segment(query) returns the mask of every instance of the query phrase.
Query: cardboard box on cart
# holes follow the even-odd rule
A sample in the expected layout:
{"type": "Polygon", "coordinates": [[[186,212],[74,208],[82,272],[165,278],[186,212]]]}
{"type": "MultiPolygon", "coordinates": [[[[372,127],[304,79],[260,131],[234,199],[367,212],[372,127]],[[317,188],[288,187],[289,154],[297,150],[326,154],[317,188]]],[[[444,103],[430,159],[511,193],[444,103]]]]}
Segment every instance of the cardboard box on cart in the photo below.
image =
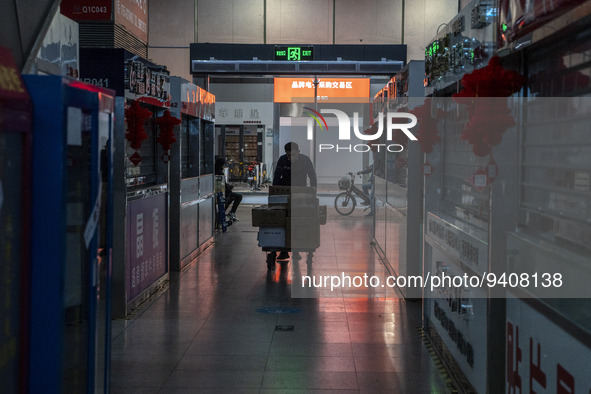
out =
{"type": "Polygon", "coordinates": [[[277,240],[281,237],[278,227],[283,224],[284,234],[285,249],[295,248],[301,250],[313,250],[320,246],[320,224],[326,224],[326,206],[319,206],[315,187],[270,186],[268,204],[252,209],[253,226],[259,226],[259,246],[266,247],[277,247],[277,245],[271,246],[270,243],[278,244],[277,240]]]}
{"type": "Polygon", "coordinates": [[[252,209],[252,225],[256,227],[285,227],[286,223],[287,211],[287,207],[282,205],[261,205],[263,206],[256,207],[252,209]]]}

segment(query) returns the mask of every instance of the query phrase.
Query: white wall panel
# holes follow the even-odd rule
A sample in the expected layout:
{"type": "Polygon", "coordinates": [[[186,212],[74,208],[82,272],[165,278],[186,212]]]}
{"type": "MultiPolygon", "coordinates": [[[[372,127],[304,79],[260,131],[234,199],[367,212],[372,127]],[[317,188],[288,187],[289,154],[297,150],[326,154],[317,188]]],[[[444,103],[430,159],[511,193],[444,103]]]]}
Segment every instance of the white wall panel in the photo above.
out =
{"type": "Polygon", "coordinates": [[[149,43],[150,46],[160,46],[189,47],[190,43],[194,42],[194,0],[170,0],[166,1],[150,1],[149,6],[149,21],[148,25],[149,43]]]}
{"type": "Polygon", "coordinates": [[[402,0],[377,0],[378,9],[377,16],[377,23],[376,44],[400,44],[402,37],[402,0]]]}
{"type": "Polygon", "coordinates": [[[335,44],[396,44],[400,43],[401,33],[400,23],[401,17],[401,0],[393,1],[371,0],[364,1],[352,0],[340,0],[336,2],[336,25],[335,44]],[[394,32],[398,30],[398,35],[394,32]]]}
{"type": "Polygon", "coordinates": [[[439,0],[435,1],[429,0],[406,0],[405,5],[404,20],[405,18],[404,41],[407,46],[407,60],[424,60],[424,49],[426,45],[436,34],[438,27],[442,24],[448,23],[458,12],[458,0],[439,0]]]}
{"type": "Polygon", "coordinates": [[[190,56],[189,49],[177,48],[148,48],[148,54],[149,60],[156,64],[165,65],[170,72],[170,76],[178,76],[192,82],[192,76],[190,72],[190,56]]]}
{"type": "MultiPolygon", "coordinates": [[[[424,17],[425,0],[405,1],[404,19],[405,17],[404,36],[404,40],[407,45],[407,59],[409,60],[424,59],[424,55],[425,39],[424,28],[425,24],[424,17]]],[[[450,18],[442,18],[442,22],[447,22],[450,18]]],[[[435,36],[435,31],[431,31],[431,36],[435,36]]]]}
{"type": "Polygon", "coordinates": [[[224,43],[247,43],[252,44],[263,43],[264,28],[263,17],[263,0],[202,0],[197,2],[197,14],[198,38],[199,42],[224,43]]]}
{"type": "Polygon", "coordinates": [[[267,0],[267,44],[332,44],[332,0],[267,0]]]}

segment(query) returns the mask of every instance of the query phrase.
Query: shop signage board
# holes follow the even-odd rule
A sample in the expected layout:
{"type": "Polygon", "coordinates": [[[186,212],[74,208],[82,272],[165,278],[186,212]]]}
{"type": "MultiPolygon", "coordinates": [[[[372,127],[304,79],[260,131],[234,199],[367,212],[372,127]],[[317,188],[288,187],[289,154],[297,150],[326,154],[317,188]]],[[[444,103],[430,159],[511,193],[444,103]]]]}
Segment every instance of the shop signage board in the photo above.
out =
{"type": "Polygon", "coordinates": [[[148,36],[148,0],[114,0],[114,19],[115,23],[123,27],[142,42],[147,44],[148,36]]]}
{"type": "MultiPolygon", "coordinates": [[[[506,393],[527,393],[534,392],[539,394],[550,393],[586,393],[591,392],[591,374],[589,374],[589,366],[591,362],[591,350],[588,345],[570,335],[568,331],[557,325],[549,318],[526,303],[518,299],[507,299],[506,337],[506,393]]],[[[561,317],[562,322],[567,320],[561,317]]]]}
{"type": "Polygon", "coordinates": [[[221,125],[251,124],[272,125],[273,123],[273,103],[257,102],[219,102],[216,107],[216,124],[221,125]]]}
{"type": "MultiPolygon", "coordinates": [[[[447,251],[463,263],[472,268],[475,272],[480,273],[487,268],[488,255],[488,245],[476,237],[468,233],[430,212],[427,219],[427,233],[447,251]]],[[[481,239],[484,236],[480,235],[481,239]]]]}
{"type": "Polygon", "coordinates": [[[170,74],[165,68],[138,57],[132,53],[120,48],[80,48],[81,80],[97,86],[114,90],[117,96],[135,99],[160,107],[170,105],[170,74]]]}
{"type": "Polygon", "coordinates": [[[105,21],[112,20],[112,0],[62,0],[60,4],[60,10],[61,14],[75,21],[93,20],[96,21],[100,20],[105,21]]]}
{"type": "Polygon", "coordinates": [[[212,93],[202,89],[201,91],[200,114],[199,118],[209,121],[215,121],[215,95],[212,93]]]}
{"type": "Polygon", "coordinates": [[[166,194],[162,193],[157,195],[129,202],[127,219],[129,239],[128,256],[126,260],[128,264],[127,279],[126,283],[128,301],[130,301],[167,273],[166,249],[167,218],[166,207],[166,194]]]}
{"type": "MultiPolygon", "coordinates": [[[[442,285],[433,289],[425,287],[425,296],[426,314],[429,329],[435,331],[445,346],[441,348],[446,354],[446,358],[451,356],[466,377],[477,392],[486,392],[487,348],[487,306],[486,289],[466,289],[462,286],[442,285]]],[[[429,271],[430,276],[444,276],[453,277],[462,276],[463,272],[458,261],[449,257],[448,253],[443,253],[438,246],[429,247],[426,254],[427,262],[426,267],[429,271]]]]}
{"type": "MultiPolygon", "coordinates": [[[[368,78],[327,78],[318,78],[318,85],[316,89],[317,98],[317,102],[325,103],[329,102],[340,103],[352,103],[369,102],[370,82],[368,78]]],[[[274,102],[283,103],[291,103],[295,102],[306,103],[313,103],[315,90],[314,82],[314,78],[274,78],[274,102]]]]}
{"type": "Polygon", "coordinates": [[[128,92],[141,96],[152,97],[165,102],[170,101],[170,73],[162,67],[153,67],[140,60],[132,59],[125,61],[124,81],[125,87],[128,92]]]}

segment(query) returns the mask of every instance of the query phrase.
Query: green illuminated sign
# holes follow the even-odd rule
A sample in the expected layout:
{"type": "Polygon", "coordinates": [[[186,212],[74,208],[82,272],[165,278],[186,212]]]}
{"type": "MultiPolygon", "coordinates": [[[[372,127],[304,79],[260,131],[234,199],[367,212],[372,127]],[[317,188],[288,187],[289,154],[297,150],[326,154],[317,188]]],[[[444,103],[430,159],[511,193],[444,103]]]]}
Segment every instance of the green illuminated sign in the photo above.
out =
{"type": "Polygon", "coordinates": [[[275,46],[274,58],[275,60],[290,61],[309,61],[313,60],[313,46],[275,46]]]}

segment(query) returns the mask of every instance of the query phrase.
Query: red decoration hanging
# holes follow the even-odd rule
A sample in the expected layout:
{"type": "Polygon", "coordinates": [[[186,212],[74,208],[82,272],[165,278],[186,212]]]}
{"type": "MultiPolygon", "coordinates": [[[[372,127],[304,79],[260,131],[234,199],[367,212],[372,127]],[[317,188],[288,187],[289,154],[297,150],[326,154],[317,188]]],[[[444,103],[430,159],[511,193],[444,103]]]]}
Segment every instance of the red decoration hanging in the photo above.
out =
{"type": "Polygon", "coordinates": [[[511,126],[515,124],[514,120],[507,105],[506,101],[492,98],[485,98],[475,102],[473,114],[462,132],[461,138],[473,145],[473,150],[474,154],[480,157],[488,155],[491,151],[491,147],[500,144],[502,140],[502,134],[511,126]]]}
{"type": "Polygon", "coordinates": [[[170,158],[169,151],[172,144],[177,141],[173,132],[175,126],[181,123],[181,120],[171,115],[167,109],[163,114],[163,116],[157,118],[156,121],[159,125],[160,131],[157,141],[161,144],[162,147],[165,152],[162,157],[163,162],[168,162],[170,158]]]}
{"type": "Polygon", "coordinates": [[[420,145],[422,153],[431,153],[435,144],[441,141],[437,127],[437,123],[442,115],[441,109],[437,108],[435,117],[432,117],[431,104],[431,98],[427,98],[423,104],[407,112],[415,115],[418,119],[416,131],[416,136],[420,145]]]}
{"type": "Polygon", "coordinates": [[[507,97],[521,89],[525,82],[525,77],[514,71],[503,69],[499,57],[493,56],[487,66],[463,76],[462,81],[463,89],[458,93],[453,95],[454,100],[460,104],[465,104],[470,115],[470,119],[463,130],[461,138],[468,141],[473,147],[474,154],[480,157],[488,155],[491,151],[491,147],[500,144],[502,140],[502,134],[515,123],[505,100],[492,99],[498,97],[507,97]]]}
{"type": "MultiPolygon", "coordinates": [[[[125,119],[127,123],[127,131],[125,135],[126,138],[130,143],[131,148],[137,151],[140,148],[143,141],[148,138],[147,134],[144,128],[145,120],[151,116],[152,112],[140,106],[139,102],[134,101],[131,106],[125,109],[125,119]]],[[[133,159],[129,159],[137,166],[141,161],[141,156],[136,152],[134,152],[133,159]]]]}
{"type": "Polygon", "coordinates": [[[507,97],[521,89],[525,82],[525,77],[514,71],[504,69],[500,62],[500,58],[494,55],[490,60],[487,66],[483,67],[463,76],[462,80],[463,89],[458,93],[453,95],[453,97],[507,97]]]}

